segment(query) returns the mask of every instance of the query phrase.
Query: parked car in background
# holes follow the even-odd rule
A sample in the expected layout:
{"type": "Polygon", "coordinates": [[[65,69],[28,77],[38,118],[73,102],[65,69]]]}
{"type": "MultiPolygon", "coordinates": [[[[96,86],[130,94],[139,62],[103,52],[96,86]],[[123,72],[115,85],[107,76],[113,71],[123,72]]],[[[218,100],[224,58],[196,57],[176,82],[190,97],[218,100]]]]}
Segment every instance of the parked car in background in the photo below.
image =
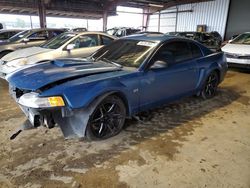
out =
{"type": "Polygon", "coordinates": [[[32,29],[23,31],[15,35],[8,40],[0,43],[0,58],[1,58],[5,55],[15,50],[20,48],[24,48],[33,46],[37,46],[65,31],[65,29],[53,29],[45,28],[43,29],[32,29]]]}
{"type": "Polygon", "coordinates": [[[22,31],[23,30],[15,29],[3,29],[1,30],[0,31],[0,42],[6,41],[7,40],[18,33],[22,31]]]}
{"type": "Polygon", "coordinates": [[[134,35],[117,40],[99,50],[89,58],[85,59],[60,59],[40,64],[17,71],[7,77],[10,87],[11,94],[27,116],[31,125],[35,127],[42,125],[52,128],[57,124],[61,129],[65,137],[86,137],[91,140],[95,140],[106,139],[119,133],[122,129],[126,117],[130,117],[138,113],[186,96],[199,95],[206,99],[212,97],[216,94],[217,86],[223,79],[227,70],[227,65],[223,53],[213,53],[201,44],[195,41],[187,39],[161,35],[143,34],[145,35],[134,35]]]}
{"type": "Polygon", "coordinates": [[[180,32],[168,32],[164,34],[168,35],[172,35],[175,36],[180,32]]]}
{"type": "Polygon", "coordinates": [[[164,33],[153,31],[140,31],[138,32],[134,33],[136,34],[162,34],[164,33]]]}
{"type": "Polygon", "coordinates": [[[86,32],[87,30],[87,28],[73,28],[72,31],[75,32],[86,32]]]}
{"type": "Polygon", "coordinates": [[[225,53],[227,61],[230,67],[239,67],[250,68],[250,32],[248,32],[240,35],[231,41],[223,47],[222,46],[222,51],[225,53]]]}
{"type": "Polygon", "coordinates": [[[6,55],[0,60],[0,77],[4,79],[6,75],[23,67],[46,61],[52,60],[58,58],[64,58],[71,57],[69,58],[82,57],[86,57],[90,55],[96,51],[104,45],[110,44],[116,37],[104,33],[98,32],[65,32],[53,38],[39,46],[35,47],[31,47],[17,50],[6,55]]]}
{"type": "Polygon", "coordinates": [[[171,32],[167,34],[178,36],[179,36],[187,38],[198,41],[199,42],[204,45],[210,49],[214,51],[220,51],[221,46],[222,42],[222,38],[218,32],[171,32]]]}
{"type": "Polygon", "coordinates": [[[136,29],[127,27],[114,27],[116,28],[108,29],[107,32],[108,34],[113,35],[117,37],[122,37],[134,34],[141,31],[140,29],[136,29]]]}
{"type": "Polygon", "coordinates": [[[237,37],[240,35],[238,34],[234,35],[228,40],[224,41],[223,42],[221,45],[221,48],[227,44],[228,43],[229,43],[237,37]]]}

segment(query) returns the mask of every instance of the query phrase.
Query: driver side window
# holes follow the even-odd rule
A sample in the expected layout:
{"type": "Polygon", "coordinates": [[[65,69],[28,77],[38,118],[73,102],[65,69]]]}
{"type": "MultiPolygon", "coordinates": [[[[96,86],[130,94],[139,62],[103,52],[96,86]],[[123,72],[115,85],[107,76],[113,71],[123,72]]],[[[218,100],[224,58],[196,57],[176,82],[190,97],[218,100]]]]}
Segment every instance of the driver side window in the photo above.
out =
{"type": "Polygon", "coordinates": [[[192,59],[192,53],[189,46],[187,42],[181,41],[178,41],[174,42],[170,42],[162,46],[158,51],[153,60],[154,62],[155,63],[151,66],[154,67],[168,67],[174,64],[181,63],[189,60],[192,59]],[[166,65],[163,64],[165,63],[166,65]]]}
{"type": "Polygon", "coordinates": [[[172,51],[170,46],[168,46],[172,44],[170,43],[168,44],[166,44],[161,47],[155,55],[152,61],[153,61],[153,63],[150,68],[167,68],[169,65],[174,63],[174,55],[172,51]]]}
{"type": "Polygon", "coordinates": [[[180,63],[188,60],[192,59],[192,53],[189,46],[187,42],[181,41],[178,41],[174,42],[170,42],[161,47],[161,48],[156,55],[157,60],[161,60],[165,61],[170,64],[180,63]]]}
{"type": "Polygon", "coordinates": [[[80,36],[70,43],[70,44],[74,44],[74,49],[76,49],[88,47],[93,47],[98,46],[98,39],[97,35],[82,35],[84,36],[80,36]]]}

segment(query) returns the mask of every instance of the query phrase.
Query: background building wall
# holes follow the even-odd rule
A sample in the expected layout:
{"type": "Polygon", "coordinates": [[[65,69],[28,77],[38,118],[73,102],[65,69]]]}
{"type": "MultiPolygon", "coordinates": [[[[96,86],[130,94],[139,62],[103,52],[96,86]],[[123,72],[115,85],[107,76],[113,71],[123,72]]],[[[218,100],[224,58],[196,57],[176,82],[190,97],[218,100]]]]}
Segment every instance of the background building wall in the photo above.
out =
{"type": "Polygon", "coordinates": [[[172,31],[175,31],[176,27],[176,21],[177,11],[176,7],[172,7],[172,8],[167,9],[163,11],[161,11],[160,18],[160,23],[159,20],[159,13],[156,13],[150,16],[148,30],[151,31],[158,31],[158,23],[160,27],[159,30],[159,31],[164,33],[172,31]]]}
{"type": "MultiPolygon", "coordinates": [[[[179,13],[167,14],[165,16],[161,16],[161,22],[160,31],[165,33],[175,31],[196,31],[197,25],[207,25],[207,31],[218,31],[224,38],[229,6],[230,0],[216,0],[212,1],[198,3],[188,4],[170,8],[162,12],[165,12],[178,9],[179,13]],[[163,27],[164,25],[169,27],[163,27]],[[171,27],[168,26],[171,25],[171,27]]],[[[155,15],[150,16],[149,25],[148,30],[156,30],[157,26],[155,26],[157,22],[157,15],[153,14],[155,15]]]]}
{"type": "Polygon", "coordinates": [[[232,37],[233,35],[238,34],[245,32],[250,32],[250,0],[231,0],[230,5],[228,19],[226,30],[226,39],[228,39],[232,37]]]}

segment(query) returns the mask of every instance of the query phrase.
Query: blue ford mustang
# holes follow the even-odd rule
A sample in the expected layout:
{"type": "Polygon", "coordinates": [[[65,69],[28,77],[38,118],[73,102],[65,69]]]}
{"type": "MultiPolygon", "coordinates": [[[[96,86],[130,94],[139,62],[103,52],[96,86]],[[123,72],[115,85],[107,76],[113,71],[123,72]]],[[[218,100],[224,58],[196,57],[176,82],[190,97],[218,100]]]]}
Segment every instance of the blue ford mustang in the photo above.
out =
{"type": "Polygon", "coordinates": [[[144,34],[131,36],[118,40],[94,53],[92,56],[86,59],[60,59],[29,67],[14,73],[7,78],[10,85],[10,92],[28,118],[30,124],[35,127],[42,125],[51,128],[57,125],[60,127],[65,137],[84,137],[94,140],[105,139],[115,135],[121,131],[127,117],[131,117],[137,113],[186,96],[199,95],[206,99],[214,96],[218,85],[223,79],[227,70],[227,65],[223,53],[213,53],[201,44],[191,40],[157,34],[144,34]]]}

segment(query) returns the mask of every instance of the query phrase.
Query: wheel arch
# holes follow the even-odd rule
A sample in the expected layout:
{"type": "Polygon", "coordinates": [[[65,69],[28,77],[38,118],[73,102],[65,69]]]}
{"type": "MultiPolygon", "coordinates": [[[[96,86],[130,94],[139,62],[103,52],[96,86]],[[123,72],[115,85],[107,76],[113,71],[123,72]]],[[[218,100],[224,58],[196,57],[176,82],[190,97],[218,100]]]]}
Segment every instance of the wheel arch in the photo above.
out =
{"type": "Polygon", "coordinates": [[[212,72],[216,72],[219,78],[220,81],[221,79],[221,72],[218,66],[211,66],[210,68],[205,71],[205,68],[201,73],[201,75],[199,83],[197,87],[198,90],[198,94],[196,95],[200,95],[201,89],[203,88],[206,81],[208,77],[212,72]]]}
{"type": "Polygon", "coordinates": [[[99,94],[92,99],[87,105],[87,106],[91,106],[92,104],[96,102],[96,100],[100,102],[105,98],[109,96],[114,95],[120,98],[123,102],[125,106],[126,110],[126,115],[129,116],[131,111],[130,108],[130,106],[128,100],[126,96],[122,91],[118,90],[113,90],[115,91],[105,91],[99,94]]]}
{"type": "Polygon", "coordinates": [[[0,58],[1,58],[9,53],[13,52],[14,50],[11,49],[6,49],[0,52],[0,58]],[[8,53],[6,53],[7,51],[8,53]],[[3,53],[4,55],[2,55],[3,53]],[[6,53],[6,54],[5,53],[6,53]]]}
{"type": "Polygon", "coordinates": [[[215,69],[214,69],[209,73],[216,72],[217,76],[218,74],[218,79],[221,80],[221,71],[217,68],[215,69]]]}
{"type": "Polygon", "coordinates": [[[212,68],[207,72],[205,77],[203,83],[204,84],[211,73],[216,72],[217,76],[218,74],[219,81],[221,76],[221,74],[220,76],[221,72],[220,69],[218,67],[214,67],[212,68]]]}

